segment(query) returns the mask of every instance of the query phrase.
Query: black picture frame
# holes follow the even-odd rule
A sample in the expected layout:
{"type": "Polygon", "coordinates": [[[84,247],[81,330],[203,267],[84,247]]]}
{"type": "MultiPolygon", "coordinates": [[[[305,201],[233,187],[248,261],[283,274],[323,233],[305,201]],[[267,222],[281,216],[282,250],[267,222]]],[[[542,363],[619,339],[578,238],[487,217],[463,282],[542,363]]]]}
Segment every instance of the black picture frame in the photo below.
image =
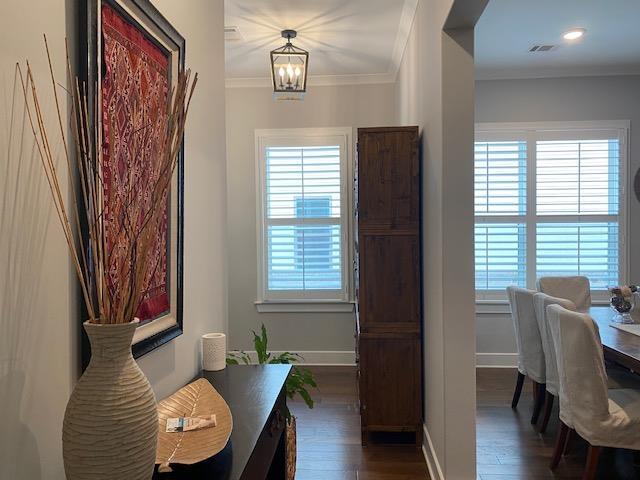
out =
{"type": "MultiPolygon", "coordinates": [[[[101,42],[99,25],[101,6],[106,3],[142,31],[148,34],[148,38],[157,44],[156,40],[150,32],[152,28],[161,33],[165,39],[178,54],[178,71],[184,72],[185,66],[186,40],[157,9],[149,0],[83,0],[80,15],[80,40],[77,53],[78,63],[77,67],[78,77],[87,84],[89,118],[92,129],[98,128],[96,105],[96,100],[100,86],[99,75],[102,59],[98,58],[101,42]],[[135,9],[138,18],[133,18],[123,6],[135,9]]],[[[184,266],[184,138],[183,138],[177,163],[175,185],[177,192],[175,196],[177,221],[169,223],[169,231],[176,229],[175,246],[169,245],[170,249],[175,247],[176,253],[175,267],[176,271],[175,286],[170,283],[169,288],[176,288],[175,308],[170,304],[170,309],[175,311],[175,324],[133,344],[132,351],[134,358],[138,358],[182,335],[184,329],[183,308],[184,266]]],[[[82,328],[81,346],[83,371],[88,364],[91,356],[90,345],[86,334],[82,328]]],[[[82,319],[88,318],[83,302],[80,302],[83,308],[82,319]]]]}

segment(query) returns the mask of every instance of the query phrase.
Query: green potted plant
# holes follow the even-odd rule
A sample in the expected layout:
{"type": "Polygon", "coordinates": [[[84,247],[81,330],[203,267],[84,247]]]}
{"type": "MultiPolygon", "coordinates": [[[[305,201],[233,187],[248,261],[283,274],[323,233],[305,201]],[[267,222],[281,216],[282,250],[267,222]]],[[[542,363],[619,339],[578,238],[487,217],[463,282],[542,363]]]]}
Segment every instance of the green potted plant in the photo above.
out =
{"type": "MultiPolygon", "coordinates": [[[[297,393],[304,401],[309,408],[313,408],[314,402],[308,390],[309,387],[318,388],[312,373],[307,369],[294,365],[285,384],[286,391],[288,398],[293,399],[297,393]]],[[[257,354],[257,360],[259,364],[293,364],[304,359],[298,353],[285,352],[275,355],[268,351],[268,338],[265,326],[262,323],[260,336],[252,330],[254,347],[257,354]]],[[[292,415],[287,406],[286,446],[287,468],[287,480],[295,479],[296,459],[296,418],[292,415]]],[[[252,364],[250,356],[245,351],[232,351],[227,354],[227,365],[252,364]]]]}

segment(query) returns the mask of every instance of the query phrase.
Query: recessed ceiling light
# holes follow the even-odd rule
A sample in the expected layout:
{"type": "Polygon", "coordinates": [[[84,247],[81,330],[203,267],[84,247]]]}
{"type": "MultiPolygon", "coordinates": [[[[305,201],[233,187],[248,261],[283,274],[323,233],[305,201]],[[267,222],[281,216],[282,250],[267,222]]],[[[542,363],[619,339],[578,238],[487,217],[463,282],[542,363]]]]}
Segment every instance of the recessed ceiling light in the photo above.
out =
{"type": "Polygon", "coordinates": [[[575,28],[568,31],[563,34],[563,38],[567,40],[575,40],[581,38],[584,34],[586,30],[583,28],[575,28]]]}

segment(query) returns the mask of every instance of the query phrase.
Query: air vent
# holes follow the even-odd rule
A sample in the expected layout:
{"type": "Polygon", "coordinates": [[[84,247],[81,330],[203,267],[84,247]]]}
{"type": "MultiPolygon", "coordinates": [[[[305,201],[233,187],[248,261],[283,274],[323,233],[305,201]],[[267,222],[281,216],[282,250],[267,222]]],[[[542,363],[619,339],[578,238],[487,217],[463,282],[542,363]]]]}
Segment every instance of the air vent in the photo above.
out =
{"type": "Polygon", "coordinates": [[[533,45],[529,50],[529,52],[550,52],[555,50],[559,47],[556,45],[533,45]]]}
{"type": "Polygon", "coordinates": [[[239,27],[235,26],[225,26],[224,28],[225,40],[228,41],[240,41],[244,40],[244,38],[240,31],[239,27]]]}

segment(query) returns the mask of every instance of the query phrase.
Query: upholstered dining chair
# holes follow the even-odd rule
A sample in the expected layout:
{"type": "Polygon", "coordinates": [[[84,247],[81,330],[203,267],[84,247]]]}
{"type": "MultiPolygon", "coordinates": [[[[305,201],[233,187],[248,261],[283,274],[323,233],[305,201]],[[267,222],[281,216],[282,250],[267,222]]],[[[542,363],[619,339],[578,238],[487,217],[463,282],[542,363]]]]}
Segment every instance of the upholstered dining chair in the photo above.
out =
{"type": "Polygon", "coordinates": [[[549,305],[547,309],[547,318],[554,344],[559,376],[560,419],[561,423],[555,448],[550,465],[551,470],[556,468],[566,446],[566,439],[573,430],[589,443],[586,467],[583,476],[583,480],[591,480],[595,476],[602,447],[621,448],[640,451],[640,391],[628,389],[607,389],[607,383],[602,346],[597,326],[589,315],[570,311],[559,305],[549,305]]]}
{"type": "Polygon", "coordinates": [[[536,318],[540,332],[545,363],[545,387],[546,391],[544,403],[544,411],[541,421],[538,426],[539,433],[545,433],[553,408],[554,398],[558,396],[559,390],[559,386],[558,371],[553,340],[549,329],[546,312],[547,306],[557,304],[568,310],[575,311],[576,307],[572,301],[567,299],[551,296],[544,293],[536,293],[534,296],[534,308],[536,318]]]}
{"type": "Polygon", "coordinates": [[[525,377],[531,378],[533,384],[534,406],[531,423],[536,425],[544,399],[544,385],[546,380],[544,355],[539,327],[536,319],[534,307],[534,297],[537,292],[519,287],[509,286],[507,290],[516,337],[518,356],[518,373],[516,385],[512,401],[512,408],[517,408],[525,377]]]}
{"type": "Polygon", "coordinates": [[[542,292],[554,297],[566,299],[572,301],[578,311],[583,311],[588,309],[591,305],[590,283],[588,278],[583,276],[559,276],[555,277],[549,276],[539,278],[537,282],[537,287],[538,291],[542,292]]]}
{"type": "MultiPolygon", "coordinates": [[[[576,311],[576,306],[571,300],[555,297],[542,293],[537,293],[534,297],[534,307],[541,337],[545,361],[545,374],[546,380],[545,387],[546,391],[541,420],[538,424],[538,433],[545,433],[551,416],[555,399],[559,393],[559,384],[558,371],[554,345],[550,330],[546,313],[546,308],[550,305],[557,304],[570,311],[576,311]]],[[[640,390],[640,377],[616,365],[606,366],[607,384],[608,388],[632,388],[640,390]]]]}

